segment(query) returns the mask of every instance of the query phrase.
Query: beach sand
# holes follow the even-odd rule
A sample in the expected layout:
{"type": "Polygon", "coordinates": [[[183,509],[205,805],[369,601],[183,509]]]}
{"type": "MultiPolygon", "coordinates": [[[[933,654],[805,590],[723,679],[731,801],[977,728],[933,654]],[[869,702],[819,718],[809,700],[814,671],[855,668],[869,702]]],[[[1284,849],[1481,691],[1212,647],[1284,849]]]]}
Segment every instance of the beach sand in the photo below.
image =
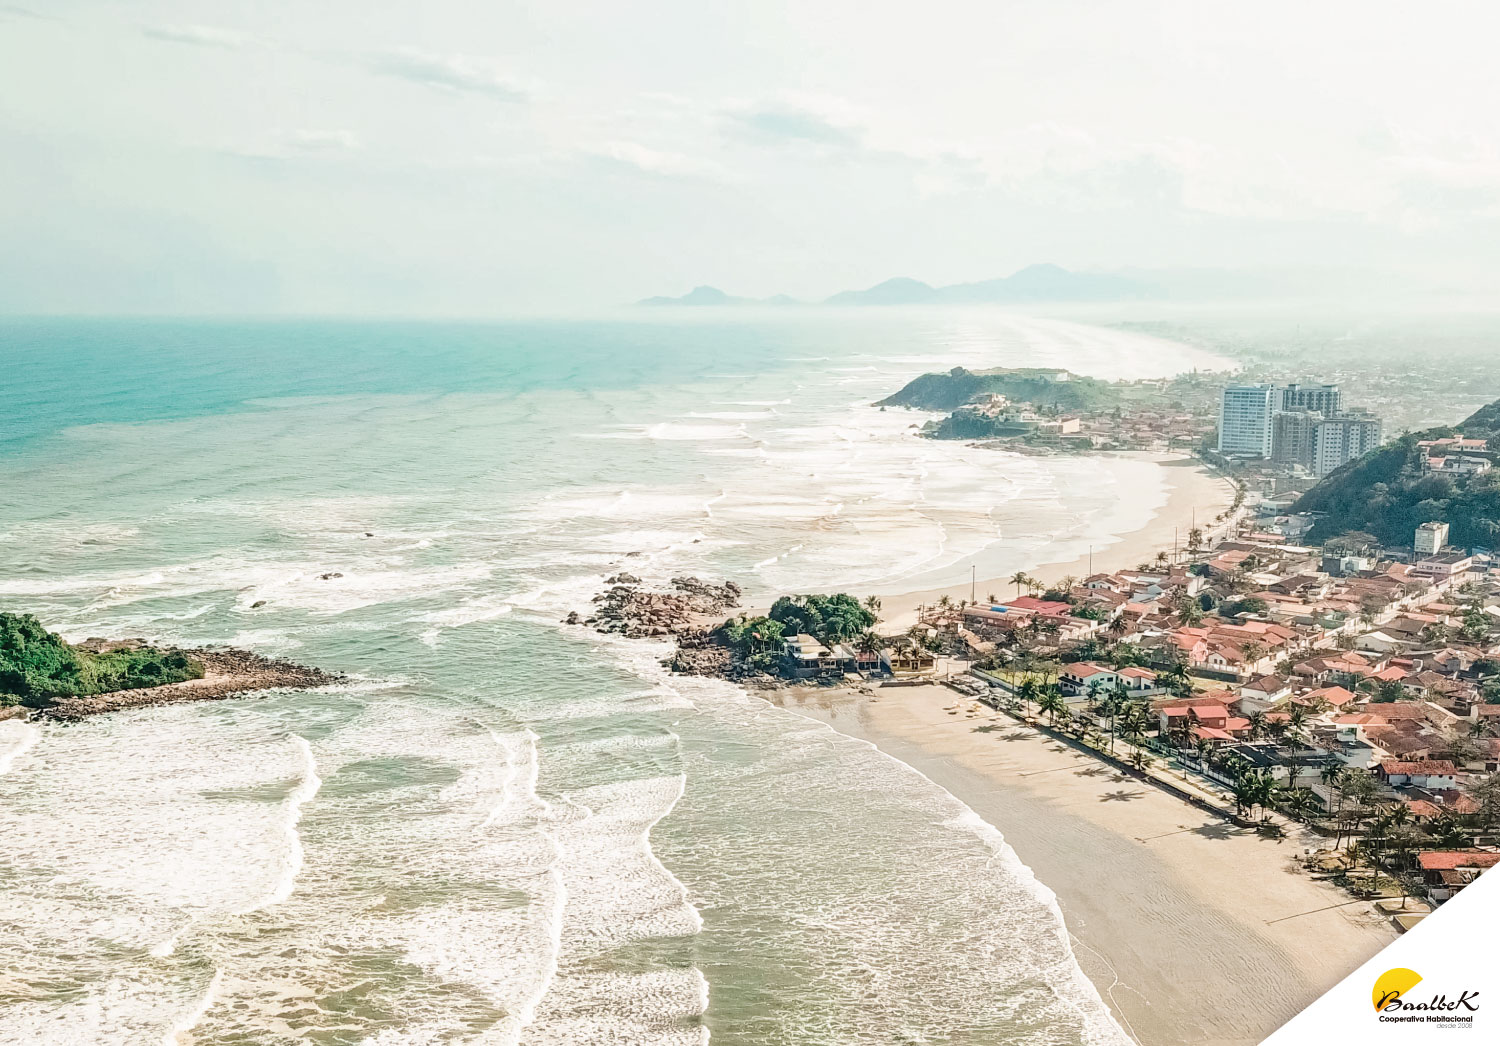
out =
{"type": "Polygon", "coordinates": [[[947,706],[974,707],[946,686],[880,687],[872,695],[804,687],[773,697],[787,707],[827,722],[844,734],[863,738],[939,783],[1001,831],[1020,857],[1057,896],[1081,966],[1127,1030],[1146,1046],[1256,1043],[1392,940],[1396,931],[1368,905],[1293,868],[1309,839],[1269,840],[1228,823],[995,711],[949,715],[947,706]]]}
{"type": "MultiPolygon", "coordinates": [[[[1167,501],[1145,526],[1096,545],[1092,554],[1069,560],[1041,563],[1025,572],[1047,584],[1069,575],[1081,580],[1089,574],[1091,560],[1094,572],[1111,571],[1153,561],[1159,551],[1173,551],[1175,537],[1179,547],[1186,547],[1188,531],[1196,524],[1208,533],[1214,525],[1214,518],[1229,508],[1234,495],[1233,483],[1187,455],[1130,455],[1159,462],[1168,488],[1167,501]]],[[[882,597],[882,629],[890,630],[905,629],[916,622],[918,605],[933,603],[945,593],[955,601],[971,597],[969,584],[933,589],[882,597]]],[[[1008,578],[978,578],[977,589],[981,601],[991,592],[1006,600],[1018,594],[1008,578]]]]}

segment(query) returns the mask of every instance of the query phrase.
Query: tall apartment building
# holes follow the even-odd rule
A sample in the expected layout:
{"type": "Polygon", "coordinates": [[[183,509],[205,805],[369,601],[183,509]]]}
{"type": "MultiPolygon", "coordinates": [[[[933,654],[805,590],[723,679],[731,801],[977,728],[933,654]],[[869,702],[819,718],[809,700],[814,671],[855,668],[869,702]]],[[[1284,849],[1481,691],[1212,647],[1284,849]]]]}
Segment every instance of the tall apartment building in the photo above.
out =
{"type": "Polygon", "coordinates": [[[1314,443],[1316,427],[1324,416],[1319,412],[1298,409],[1278,411],[1273,418],[1273,460],[1280,464],[1299,465],[1311,469],[1314,458],[1314,443]]]}
{"type": "Polygon", "coordinates": [[[1223,390],[1219,422],[1218,449],[1221,454],[1243,456],[1272,457],[1274,443],[1274,416],[1282,405],[1282,389],[1273,384],[1228,386],[1223,390]]]}
{"type": "Polygon", "coordinates": [[[1339,414],[1342,406],[1341,393],[1338,385],[1330,384],[1311,386],[1304,386],[1293,383],[1282,388],[1282,398],[1281,409],[1290,411],[1295,410],[1317,411],[1325,415],[1339,414]]]}
{"type": "Polygon", "coordinates": [[[1326,475],[1344,464],[1378,448],[1382,434],[1382,421],[1367,411],[1350,411],[1318,420],[1313,426],[1312,455],[1311,469],[1318,476],[1326,475]]]}

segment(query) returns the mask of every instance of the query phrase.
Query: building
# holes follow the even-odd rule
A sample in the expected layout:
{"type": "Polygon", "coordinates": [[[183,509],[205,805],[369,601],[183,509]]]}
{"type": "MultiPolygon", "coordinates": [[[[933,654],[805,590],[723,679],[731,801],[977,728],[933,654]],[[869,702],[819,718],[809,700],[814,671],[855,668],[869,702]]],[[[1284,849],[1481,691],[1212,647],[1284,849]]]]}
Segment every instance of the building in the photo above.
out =
{"type": "Polygon", "coordinates": [[[1273,384],[1227,386],[1222,392],[1218,439],[1218,450],[1220,454],[1268,458],[1272,456],[1274,445],[1274,416],[1282,406],[1282,389],[1273,384]]]}
{"type": "Polygon", "coordinates": [[[1325,475],[1379,447],[1382,435],[1382,423],[1378,417],[1366,411],[1353,411],[1322,418],[1312,424],[1311,469],[1318,476],[1325,475]]]}
{"type": "Polygon", "coordinates": [[[1447,545],[1450,526],[1445,522],[1434,521],[1422,524],[1416,528],[1414,539],[1414,550],[1419,556],[1425,554],[1432,555],[1440,552],[1447,545]]]}
{"type": "Polygon", "coordinates": [[[1449,582],[1462,575],[1468,573],[1474,564],[1474,556],[1462,551],[1433,553],[1418,559],[1409,569],[1410,576],[1422,578],[1437,583],[1449,582]]]}
{"type": "Polygon", "coordinates": [[[1500,863],[1500,854],[1476,851],[1429,851],[1418,854],[1418,863],[1431,897],[1436,901],[1444,901],[1471,883],[1486,870],[1500,863]]]}
{"type": "Polygon", "coordinates": [[[1423,471],[1436,472],[1448,475],[1470,476],[1489,471],[1494,465],[1488,458],[1475,455],[1451,454],[1444,456],[1427,456],[1422,459],[1423,471]]]}
{"type": "Polygon", "coordinates": [[[1314,458],[1314,436],[1317,423],[1323,419],[1321,413],[1305,410],[1279,411],[1273,417],[1273,459],[1277,464],[1298,465],[1311,468],[1314,458]]]}
{"type": "Polygon", "coordinates": [[[1289,411],[1297,410],[1317,412],[1326,415],[1333,415],[1340,412],[1342,403],[1339,386],[1335,384],[1304,386],[1295,383],[1285,386],[1281,391],[1281,409],[1289,411]]]}

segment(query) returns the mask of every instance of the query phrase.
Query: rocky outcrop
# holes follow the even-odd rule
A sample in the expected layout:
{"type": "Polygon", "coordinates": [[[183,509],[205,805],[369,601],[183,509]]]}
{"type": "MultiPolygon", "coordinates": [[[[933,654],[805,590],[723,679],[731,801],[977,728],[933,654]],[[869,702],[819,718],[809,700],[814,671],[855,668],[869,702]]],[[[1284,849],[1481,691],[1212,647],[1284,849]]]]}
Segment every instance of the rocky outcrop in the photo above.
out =
{"type": "MultiPolygon", "coordinates": [[[[92,715],[128,709],[193,701],[220,700],[253,692],[277,689],[310,689],[344,681],[345,677],[319,669],[265,657],[240,649],[200,649],[184,651],[204,666],[204,677],[157,687],[128,690],[86,697],[60,699],[50,706],[33,711],[34,718],[73,722],[92,715]]],[[[111,643],[103,640],[88,640],[109,648],[143,643],[135,640],[111,643]]]]}
{"type": "MultiPolygon", "coordinates": [[[[716,583],[692,576],[672,578],[666,590],[646,588],[639,577],[626,573],[620,573],[606,579],[607,589],[593,598],[595,613],[581,622],[601,632],[623,635],[634,638],[677,636],[696,630],[740,604],[741,590],[734,582],[716,583]]],[[[567,623],[577,623],[576,613],[568,616],[567,623]]]]}

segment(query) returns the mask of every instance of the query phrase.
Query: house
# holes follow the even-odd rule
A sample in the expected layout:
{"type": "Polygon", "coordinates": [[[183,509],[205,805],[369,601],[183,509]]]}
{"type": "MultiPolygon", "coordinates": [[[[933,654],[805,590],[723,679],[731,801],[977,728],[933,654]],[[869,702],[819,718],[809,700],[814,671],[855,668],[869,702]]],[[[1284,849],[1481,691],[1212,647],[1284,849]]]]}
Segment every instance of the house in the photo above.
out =
{"type": "Polygon", "coordinates": [[[1454,789],[1457,785],[1457,768],[1448,760],[1422,760],[1410,762],[1381,762],[1376,769],[1376,776],[1394,788],[1411,785],[1425,789],[1454,789]]]}
{"type": "Polygon", "coordinates": [[[1240,709],[1247,714],[1266,710],[1292,693],[1292,685],[1280,675],[1265,675],[1251,680],[1240,688],[1240,709]]]}
{"type": "Polygon", "coordinates": [[[1500,863],[1500,853],[1472,851],[1429,851],[1418,854],[1418,863],[1430,895],[1436,901],[1444,901],[1469,884],[1486,870],[1500,863]]]}
{"type": "Polygon", "coordinates": [[[1099,691],[1106,691],[1113,687],[1120,679],[1119,675],[1113,670],[1091,662],[1077,662],[1065,666],[1059,671],[1058,684],[1064,695],[1076,696],[1088,693],[1092,689],[1099,691]]]}
{"type": "Polygon", "coordinates": [[[935,665],[935,657],[930,651],[914,644],[897,644],[880,651],[880,663],[883,670],[892,676],[909,676],[932,671],[935,665]]]}
{"type": "Polygon", "coordinates": [[[1325,704],[1335,709],[1341,709],[1351,702],[1357,700],[1357,695],[1341,686],[1332,686],[1314,690],[1293,699],[1294,701],[1314,707],[1320,704],[1325,704]]]}
{"type": "Polygon", "coordinates": [[[1249,720],[1235,715],[1231,710],[1234,695],[1226,691],[1219,691],[1199,698],[1171,699],[1157,708],[1161,734],[1187,733],[1191,738],[1229,743],[1250,730],[1249,720]]]}
{"type": "Polygon", "coordinates": [[[1093,690],[1108,692],[1119,684],[1134,693],[1156,689],[1156,674],[1148,669],[1133,667],[1116,670],[1090,662],[1076,662],[1063,667],[1058,676],[1059,687],[1065,695],[1074,696],[1086,694],[1093,690]]]}

